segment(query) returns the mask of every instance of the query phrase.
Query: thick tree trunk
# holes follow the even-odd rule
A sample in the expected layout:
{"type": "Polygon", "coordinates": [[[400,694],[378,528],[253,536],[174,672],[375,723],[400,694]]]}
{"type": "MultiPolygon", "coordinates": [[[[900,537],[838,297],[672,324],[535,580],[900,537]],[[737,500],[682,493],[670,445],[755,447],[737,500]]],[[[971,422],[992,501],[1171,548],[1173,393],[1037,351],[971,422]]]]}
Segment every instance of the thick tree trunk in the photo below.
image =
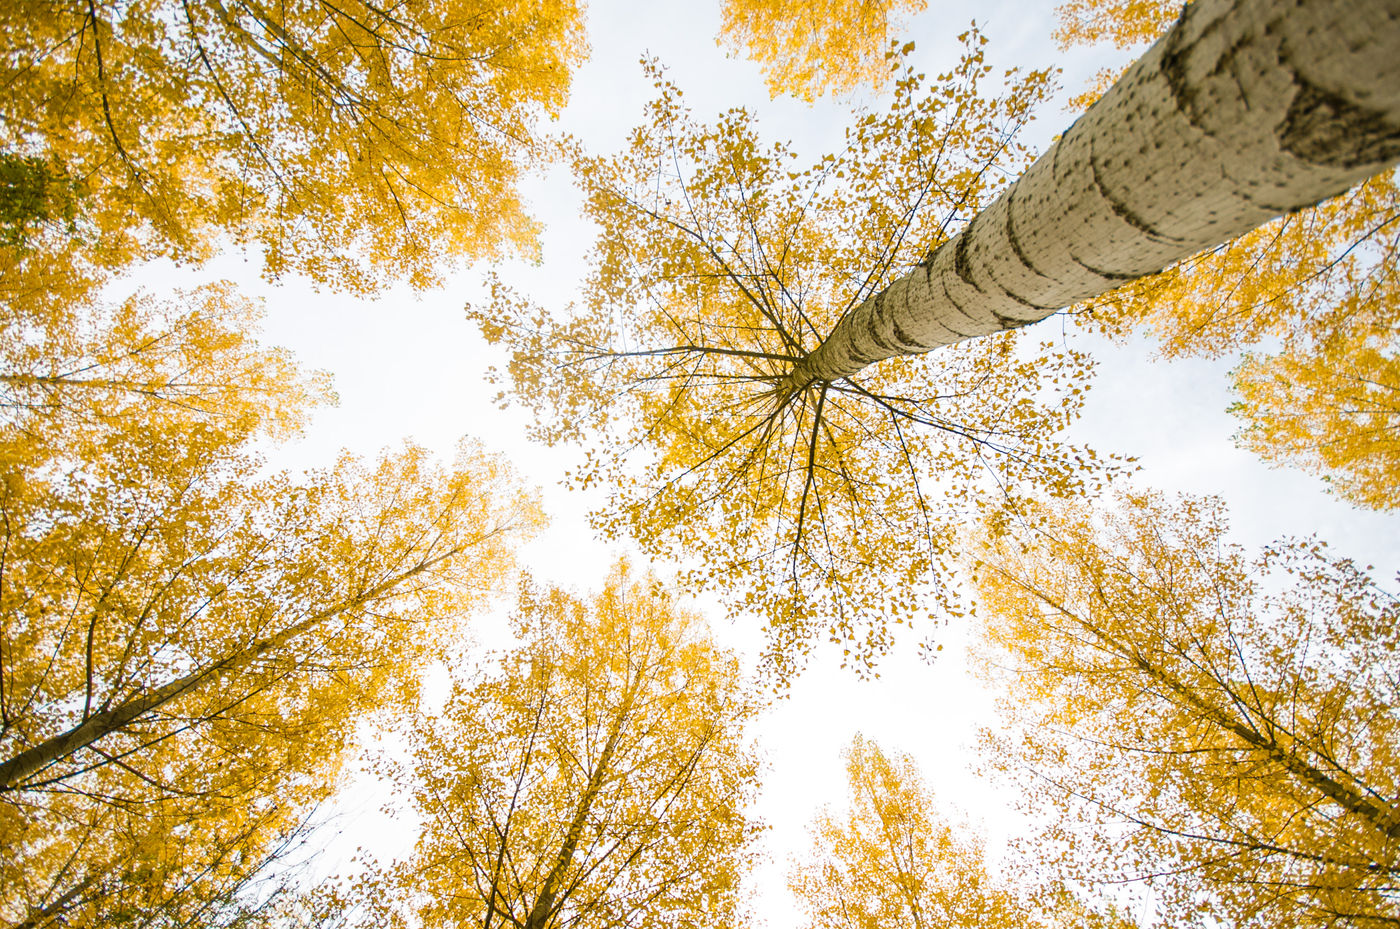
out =
{"type": "Polygon", "coordinates": [[[1231,239],[1284,214],[1332,197],[1400,160],[1400,0],[1196,0],[1173,27],[1002,196],[910,273],[847,314],[818,348],[796,365],[788,382],[794,387],[846,377],[885,357],[917,353],[1038,321],[1059,310],[1231,239]]]}

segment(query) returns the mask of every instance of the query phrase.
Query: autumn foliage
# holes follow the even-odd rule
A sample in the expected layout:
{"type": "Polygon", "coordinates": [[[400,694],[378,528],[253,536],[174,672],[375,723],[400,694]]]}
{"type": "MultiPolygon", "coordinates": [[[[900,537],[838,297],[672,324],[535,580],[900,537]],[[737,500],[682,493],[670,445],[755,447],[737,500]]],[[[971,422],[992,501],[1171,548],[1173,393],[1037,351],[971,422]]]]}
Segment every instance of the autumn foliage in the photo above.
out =
{"type": "Polygon", "coordinates": [[[270,276],[291,272],[360,291],[397,279],[426,287],[452,260],[532,248],[535,232],[514,188],[521,172],[539,153],[535,127],[540,117],[563,107],[571,69],[584,51],[577,8],[567,0],[490,4],[449,0],[384,6],[369,2],[221,2],[52,3],[22,0],[0,10],[6,54],[0,61],[0,147],[74,186],[80,229],[110,263],[156,255],[199,260],[229,241],[258,247],[270,276]]]}
{"type": "Polygon", "coordinates": [[[893,80],[896,69],[892,66],[890,48],[904,28],[903,17],[920,12],[928,6],[926,0],[724,0],[720,41],[733,53],[741,52],[762,65],[770,94],[788,93],[810,101],[826,92],[839,95],[850,94],[864,86],[883,89],[893,80]]]}
{"type": "Polygon", "coordinates": [[[845,149],[804,167],[783,144],[765,145],[750,114],[734,109],[711,124],[700,123],[682,106],[682,91],[664,80],[627,150],[611,158],[579,157],[578,168],[590,215],[600,226],[585,303],[551,313],[499,284],[488,303],[469,309],[488,337],[513,349],[503,395],[531,412],[535,436],[548,443],[580,442],[589,454],[573,483],[610,488],[611,504],[595,521],[609,536],[631,535],[650,556],[681,560],[690,587],[720,593],[737,614],[760,617],[770,630],[770,669],[789,675],[815,638],[830,638],[854,666],[865,669],[888,647],[895,624],[927,625],[927,597],[954,611],[947,554],[967,503],[989,489],[1012,497],[1025,487],[1075,493],[1103,478],[1103,462],[1056,436],[1081,407],[1091,363],[1086,356],[1006,335],[966,343],[926,358],[900,358],[830,383],[797,379],[793,371],[849,309],[924,258],[927,249],[995,196],[1005,175],[1027,159],[1015,135],[1047,90],[1047,73],[1011,74],[1004,94],[987,94],[983,36],[968,31],[961,61],[928,85],[912,71],[901,74],[886,112],[865,114],[849,132],[845,149]]]}
{"type": "Polygon", "coordinates": [[[1214,917],[1236,926],[1383,926],[1397,919],[1394,876],[1400,864],[1396,648],[1400,603],[1353,563],[1310,541],[1280,541],[1254,558],[1228,540],[1224,509],[1218,501],[1123,495],[1112,509],[1073,503],[1046,508],[1032,531],[991,535],[977,570],[984,602],[989,661],[1014,696],[1005,703],[1013,734],[998,744],[999,763],[1025,775],[1020,782],[1049,826],[1068,872],[1081,881],[1131,881],[1147,885],[1171,924],[1214,917]]]}
{"type": "Polygon", "coordinates": [[[310,811],[333,790],[359,717],[413,694],[419,669],[453,640],[453,623],[495,585],[510,563],[509,540],[539,519],[503,464],[468,444],[452,469],[412,446],[372,464],[346,457],[321,473],[257,475],[261,463],[248,446],[260,436],[292,433],[327,390],[322,377],[302,375],[287,353],[261,347],[254,338],[258,309],[225,287],[211,287],[176,305],[144,297],[4,330],[0,462],[0,827],[6,838],[0,857],[0,917],[13,924],[105,925],[127,920],[214,921],[303,828],[310,811]]]}
{"type": "Polygon", "coordinates": [[[1056,929],[1073,926],[1085,929],[1133,929],[1135,923],[1110,908],[1091,908],[1062,885],[1038,887],[1022,873],[1027,868],[993,863],[973,827],[944,815],[949,806],[931,791],[911,756],[885,753],[875,742],[857,735],[845,751],[848,791],[844,813],[826,808],[812,824],[810,852],[790,870],[790,888],[807,914],[803,926],[813,929],[862,929],[869,926],[899,925],[953,929],[1056,929]]]}
{"type": "MultiPolygon", "coordinates": [[[[960,59],[929,79],[906,65],[912,45],[890,42],[923,0],[726,0],[721,42],[761,63],[773,94],[887,93],[854,115],[840,150],[810,160],[764,137],[747,109],[698,120],[653,60],[654,99],[618,153],[541,137],[585,52],[581,8],[571,0],[374,2],[317,0],[14,2],[0,6],[0,720],[0,927],[723,929],[751,922],[747,881],[761,862],[757,721],[823,639],[863,678],[909,625],[932,651],[940,624],[962,620],[1002,701],[999,731],[983,738],[982,773],[1018,790],[1023,835],[1001,848],[926,783],[912,758],[857,736],[845,753],[849,796],[818,814],[788,880],[809,929],[909,926],[1128,929],[1141,925],[1378,929],[1400,923],[1400,600],[1316,538],[1279,540],[1254,556],[1232,541],[1221,501],[1107,490],[1127,467],[1064,434],[1083,408],[1094,359],[1061,340],[1035,343],[1012,316],[921,356],[897,331],[883,359],[819,375],[811,360],[870,299],[952,247],[1033,159],[1019,133],[1053,91],[1049,70],[994,72],[976,26],[962,34],[960,59]],[[306,472],[277,471],[267,455],[336,399],[331,376],[260,340],[265,308],[225,280],[159,293],[127,289],[119,276],[151,258],[197,263],[233,247],[257,253],[266,274],[373,295],[398,282],[426,289],[463,261],[535,254],[538,231],[518,192],[525,171],[563,152],[598,234],[579,302],[545,309],[494,275],[468,317],[509,359],[493,376],[542,444],[582,447],[569,486],[605,490],[593,527],[673,569],[667,580],[620,562],[590,595],[518,578],[515,550],[545,519],[507,462],[465,438],[450,463],[411,443],[366,459],[345,452],[306,472]],[[294,861],[351,775],[396,799],[412,844],[399,858],[364,848],[339,878],[301,881],[294,861]],[[757,672],[718,642],[687,594],[767,630],[757,672]]],[[[1400,507],[1397,176],[1390,173],[1096,299],[1081,315],[1119,339],[1146,327],[1167,355],[1234,355],[1242,445],[1318,473],[1349,501],[1379,510],[1400,507]]],[[[1146,42],[1177,14],[1167,0],[1066,0],[1060,42],[1146,42]]]]}
{"type": "Polygon", "coordinates": [[[742,911],[741,877],[753,854],[748,845],[756,833],[744,810],[756,787],[757,763],[743,730],[758,708],[733,657],[712,644],[700,618],[681,609],[654,581],[617,566],[597,596],[587,600],[525,582],[511,620],[520,643],[474,673],[456,667],[451,691],[441,711],[403,716],[409,760],[382,762],[396,789],[409,794],[424,826],[412,858],[371,878],[359,893],[413,907],[425,927],[465,925],[535,927],[669,926],[729,927],[742,911]]]}

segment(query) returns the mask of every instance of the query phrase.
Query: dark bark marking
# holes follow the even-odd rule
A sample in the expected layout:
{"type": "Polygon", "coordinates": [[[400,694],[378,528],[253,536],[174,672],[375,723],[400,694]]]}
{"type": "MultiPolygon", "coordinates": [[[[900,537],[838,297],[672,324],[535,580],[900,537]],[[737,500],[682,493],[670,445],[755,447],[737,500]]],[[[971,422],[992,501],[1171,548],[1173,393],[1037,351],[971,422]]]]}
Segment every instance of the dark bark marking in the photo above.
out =
{"type": "MultiPolygon", "coordinates": [[[[861,328],[861,336],[859,340],[852,332],[850,339],[846,339],[846,357],[858,364],[865,365],[871,364],[872,355],[868,355],[861,350],[861,345],[873,342],[879,343],[875,336],[875,325],[868,316],[861,328]]],[[[825,347],[826,341],[822,342],[825,347]]]]}
{"type": "Polygon", "coordinates": [[[1400,156],[1400,126],[1388,120],[1386,112],[1360,106],[1337,94],[1311,84],[1294,70],[1294,80],[1298,90],[1278,131],[1279,147],[1302,160],[1317,165],[1349,169],[1370,165],[1384,166],[1400,156]]]}
{"type": "Polygon", "coordinates": [[[976,226],[976,218],[973,222],[961,232],[955,244],[954,259],[954,268],[959,277],[966,283],[980,292],[984,291],[973,278],[972,264],[968,251],[970,234],[976,226]]]}
{"type": "Polygon", "coordinates": [[[905,353],[905,349],[911,345],[905,338],[904,333],[896,326],[892,326],[891,338],[884,338],[881,333],[873,314],[864,329],[864,343],[875,346],[876,351],[872,353],[862,351],[859,345],[853,341],[849,355],[856,361],[864,365],[899,354],[905,353]]]}
{"type": "Polygon", "coordinates": [[[1016,206],[1016,201],[1014,196],[1015,186],[1013,185],[1007,192],[1006,196],[1007,204],[1005,233],[1015,255],[1022,265],[1041,277],[1048,277],[1036,267],[1024,250],[1014,227],[1013,213],[1016,206]]]}
{"type": "MultiPolygon", "coordinates": [[[[940,278],[940,285],[949,303],[960,313],[971,322],[977,322],[951,295],[942,279],[940,278]]],[[[960,332],[954,329],[945,321],[940,320],[940,323],[943,327],[961,338],[966,338],[970,337],[968,333],[960,332]]]]}
{"type": "Polygon", "coordinates": [[[921,344],[915,340],[904,330],[896,323],[892,323],[893,335],[897,346],[902,350],[911,350],[921,348],[921,344]]]}
{"type": "MultiPolygon", "coordinates": [[[[1350,169],[1372,165],[1381,168],[1400,157],[1400,125],[1390,120],[1386,111],[1363,106],[1306,80],[1284,46],[1278,50],[1280,67],[1287,71],[1297,91],[1282,123],[1276,130],[1280,147],[1301,160],[1319,166],[1350,169]]],[[[1191,125],[1209,136],[1215,134],[1207,125],[1208,114],[1200,107],[1199,90],[1187,79],[1186,57],[1212,32],[1222,28],[1225,15],[1206,25],[1200,32],[1200,39],[1183,49],[1184,31],[1178,27],[1198,8],[1194,5],[1186,7],[1176,27],[1167,35],[1160,66],[1180,112],[1191,125]]],[[[1215,78],[1232,69],[1241,48],[1259,44],[1257,37],[1247,33],[1223,50],[1208,74],[1215,78]]],[[[1278,19],[1263,24],[1264,35],[1274,37],[1280,32],[1278,19]]],[[[1241,99],[1247,109],[1249,104],[1241,88],[1241,99]]]]}
{"type": "Polygon", "coordinates": [[[1106,280],[1117,281],[1131,281],[1152,272],[1145,272],[1137,274],[1107,271],[1090,265],[1071,253],[1070,257],[1077,265],[1106,280]]]}
{"type": "MultiPolygon", "coordinates": [[[[1051,312],[1060,308],[1056,307],[1041,305],[1033,302],[1021,296],[1003,285],[999,285],[1004,295],[1010,298],[1018,304],[1042,313],[1051,312]]],[[[994,316],[999,320],[1003,318],[994,311],[992,311],[994,316]]],[[[1020,319],[1019,323],[1023,325],[1028,321],[1020,319]]]]}
{"type": "Polygon", "coordinates": [[[1136,213],[1124,202],[1112,194],[1107,188],[1101,175],[1095,152],[1091,146],[1089,160],[1094,183],[1101,197],[1110,207],[1116,215],[1147,236],[1164,244],[1183,245],[1185,240],[1161,232],[1136,213]]]}
{"type": "Polygon", "coordinates": [[[1003,331],[1007,331],[1023,327],[1031,323],[1028,321],[1006,316],[992,309],[991,314],[1003,331]]]}
{"type": "Polygon", "coordinates": [[[863,315],[859,337],[853,333],[846,343],[847,347],[844,353],[849,360],[863,366],[897,355],[923,351],[922,345],[911,338],[897,323],[890,322],[891,338],[882,337],[879,322],[884,303],[889,299],[889,287],[874,298],[874,303],[872,311],[863,315]],[[871,347],[872,351],[866,351],[862,346],[871,347]]]}
{"type": "MultiPolygon", "coordinates": [[[[1178,112],[1194,127],[1208,136],[1216,134],[1206,127],[1201,108],[1197,105],[1198,91],[1187,78],[1187,56],[1204,42],[1211,33],[1223,28],[1223,21],[1230,14],[1228,10],[1201,29],[1197,39],[1183,48],[1188,20],[1199,13],[1201,7],[1195,3],[1185,7],[1177,23],[1163,39],[1164,45],[1159,67],[1160,72],[1167,82],[1178,112]]],[[[1210,73],[1218,73],[1228,60],[1233,59],[1244,38],[1227,48],[1210,73]]]]}
{"type": "MultiPolygon", "coordinates": [[[[992,281],[1003,294],[1019,304],[1038,312],[1037,321],[1060,307],[1040,305],[1015,292],[999,279],[994,270],[989,267],[987,272],[992,281]]],[[[1006,234],[1013,251],[1023,266],[1042,277],[1046,277],[1035,268],[1023,253],[1012,225],[1011,212],[1014,205],[1011,195],[1012,191],[1007,192],[1007,211],[1006,234]]],[[[992,310],[992,315],[1007,328],[1005,324],[1010,317],[1004,317],[992,310]]],[[[1021,319],[1012,319],[1016,327],[1025,325],[1030,321],[1021,319]]]]}

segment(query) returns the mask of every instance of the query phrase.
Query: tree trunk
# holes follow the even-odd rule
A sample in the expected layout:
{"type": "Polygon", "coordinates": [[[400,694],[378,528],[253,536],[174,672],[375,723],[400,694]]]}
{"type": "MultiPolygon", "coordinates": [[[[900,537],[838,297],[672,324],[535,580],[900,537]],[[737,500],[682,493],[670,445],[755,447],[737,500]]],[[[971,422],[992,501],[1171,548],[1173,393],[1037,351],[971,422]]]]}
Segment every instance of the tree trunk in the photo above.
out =
{"type": "Polygon", "coordinates": [[[35,744],[0,763],[0,794],[22,788],[24,781],[45,767],[141,720],[172,701],[198,688],[216,675],[245,667],[264,655],[285,645],[330,618],[367,604],[389,592],[403,582],[461,551],[459,546],[444,554],[422,562],[333,607],[307,617],[274,635],[264,638],[152,690],[132,697],[119,705],[88,716],[71,728],[35,744]]]}
{"type": "Polygon", "coordinates": [[[48,765],[127,727],[196,688],[217,674],[248,664],[319,622],[322,617],[309,618],[278,635],[257,642],[246,649],[225,657],[154,689],[134,697],[114,707],[88,716],[75,726],[34,745],[0,763],[0,793],[20,789],[24,781],[48,765]]]}
{"type": "MultiPolygon", "coordinates": [[[[1395,807],[1384,802],[1384,792],[1371,790],[1352,775],[1358,787],[1346,784],[1311,762],[1309,757],[1317,754],[1304,739],[1294,736],[1288,722],[1268,718],[1261,710],[1259,714],[1273,728],[1287,733],[1287,742],[1281,745],[1276,735],[1264,733],[1243,714],[1241,719],[1214,705],[1196,689],[1145,657],[1143,649],[1080,616],[1066,602],[1000,568],[994,568],[1010,581],[1073,623],[1108,650],[1124,659],[1144,675],[1166,688],[1184,705],[1218,728],[1233,735],[1250,748],[1263,753],[1282,766],[1286,771],[1389,839],[1400,839],[1400,814],[1395,807]],[[1304,746],[1302,755],[1297,750],[1298,744],[1304,746]]],[[[1229,680],[1218,676],[1208,671],[1208,679],[1227,696],[1226,706],[1237,710],[1246,704],[1232,689],[1229,680]]],[[[1341,773],[1350,774],[1339,767],[1341,773]]]]}
{"type": "Polygon", "coordinates": [[[578,802],[553,866],[542,885],[540,892],[523,925],[524,929],[547,929],[553,919],[560,903],[559,896],[567,872],[570,868],[589,815],[605,780],[612,775],[611,761],[623,729],[629,720],[633,705],[639,692],[644,669],[639,667],[630,682],[610,727],[608,738],[578,802]]]}
{"type": "Polygon", "coordinates": [[[1280,215],[1334,196],[1400,160],[1400,0],[1199,0],[1185,8],[1179,21],[1008,190],[910,273],[846,314],[820,346],[795,366],[787,382],[793,389],[850,376],[869,364],[1035,323],[1058,310],[1159,270],[1206,248],[1222,244],[1280,215]]]}

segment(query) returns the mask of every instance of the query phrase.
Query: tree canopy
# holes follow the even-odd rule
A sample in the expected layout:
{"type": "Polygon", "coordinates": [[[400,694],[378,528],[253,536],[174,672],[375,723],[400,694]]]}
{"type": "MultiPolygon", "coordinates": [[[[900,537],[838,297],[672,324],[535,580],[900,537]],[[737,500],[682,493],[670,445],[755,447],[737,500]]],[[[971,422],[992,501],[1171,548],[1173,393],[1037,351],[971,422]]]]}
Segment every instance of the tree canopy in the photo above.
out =
{"type": "Polygon", "coordinates": [[[611,487],[612,503],[596,522],[611,535],[631,534],[653,558],[695,559],[686,583],[724,595],[735,612],[767,621],[774,668],[788,674],[816,635],[836,640],[856,667],[865,667],[887,647],[894,623],[925,623],[930,591],[954,608],[944,561],[966,501],[991,486],[1013,495],[1022,485],[1073,493],[1101,476],[1095,456],[1055,437],[1080,406],[1090,364],[1084,355],[1006,337],[968,344],[934,358],[897,361],[836,382],[793,383],[790,371],[846,311],[893,278],[989,200],[1027,158],[1015,135],[1048,89],[1048,73],[1011,74],[1004,94],[987,94],[983,36],[969,31],[959,65],[926,86],[912,71],[903,73],[888,111],[868,114],[849,132],[845,149],[803,168],[785,145],[765,146],[749,113],[734,109],[709,126],[698,122],[682,107],[680,90],[658,77],[658,96],[627,150],[614,158],[578,158],[590,216],[601,226],[584,304],[551,314],[499,284],[488,304],[470,309],[486,334],[513,347],[512,363],[502,376],[509,396],[534,414],[533,434],[545,442],[583,441],[589,456],[573,483],[611,487]]]}
{"type": "Polygon", "coordinates": [[[292,271],[334,285],[366,291],[394,279],[426,287],[447,261],[533,248],[535,230],[515,191],[521,168],[536,154],[537,121],[562,107],[571,71],[584,50],[578,8],[569,0],[522,0],[505,4],[454,0],[385,5],[317,0],[188,3],[178,0],[90,3],[21,1],[0,10],[5,52],[0,58],[0,144],[11,164],[26,164],[72,185],[81,232],[108,263],[161,254],[183,259],[206,257],[223,240],[259,246],[270,276],[292,271]]]}
{"type": "Polygon", "coordinates": [[[1076,411],[1088,362],[1071,352],[1053,352],[1017,367],[1007,334],[1367,177],[1400,156],[1400,118],[1378,99],[1389,71],[1390,32],[1347,38],[1338,12],[1262,0],[1221,2],[1190,7],[1177,26],[1013,184],[1005,181],[1029,160],[1013,139],[1048,83],[1044,72],[1011,76],[1001,97],[983,96],[982,37],[969,31],[963,60],[924,93],[915,74],[901,76],[888,113],[861,116],[841,152],[799,172],[784,147],[763,148],[743,111],[730,111],[712,128],[693,123],[666,82],[627,152],[612,160],[580,158],[578,170],[600,231],[587,305],[551,316],[503,289],[475,312],[489,337],[516,343],[509,378],[547,441],[583,438],[591,455],[576,480],[615,487],[613,509],[598,520],[610,532],[628,531],[650,554],[696,559],[692,582],[719,590],[772,630],[780,667],[820,628],[864,665],[885,646],[890,620],[909,621],[927,577],[939,594],[955,500],[972,499],[984,478],[1013,503],[1019,487],[1075,494],[1102,474],[1090,456],[1053,436],[1076,411]],[[1321,81],[1362,102],[1324,106],[1314,91],[1321,81]],[[904,357],[936,349],[942,357],[919,364],[904,357]]]}
{"type": "Polygon", "coordinates": [[[116,303],[95,297],[74,302],[69,294],[42,290],[23,307],[0,300],[0,409],[5,427],[27,447],[53,453],[57,443],[72,443],[133,427],[132,417],[215,427],[226,443],[257,434],[286,439],[299,431],[318,404],[335,401],[328,373],[303,374],[288,352],[258,343],[264,307],[240,293],[231,282],[218,282],[161,298],[140,292],[116,303]]]}
{"type": "MultiPolygon", "coordinates": [[[[0,529],[0,925],[13,929],[69,926],[718,929],[748,922],[746,879],[760,864],[758,684],[784,684],[824,638],[864,677],[907,624],[933,649],[939,623],[972,615],[1005,700],[1006,737],[987,735],[991,764],[1023,788],[1029,844],[1001,849],[962,822],[908,758],[857,737],[845,754],[850,797],[815,820],[810,853],[789,872],[811,929],[906,925],[1131,928],[1120,901],[1143,923],[1358,928],[1397,924],[1399,600],[1316,540],[1276,542],[1255,559],[1231,543],[1217,501],[1104,491],[1130,463],[1097,454],[1064,435],[1083,407],[1093,359],[1025,327],[1090,299],[1110,332],[1147,321],[1172,353],[1250,350],[1237,374],[1248,443],[1327,473],[1353,501],[1393,507],[1395,176],[1400,150],[1400,19],[1391,0],[1201,0],[1038,159],[1020,132],[1053,89],[1049,71],[994,72],[976,26],[961,34],[961,58],[928,79],[889,34],[922,0],[728,2],[725,40],[763,62],[772,90],[812,98],[867,83],[890,94],[856,113],[839,149],[811,160],[765,140],[747,109],[695,119],[657,61],[646,64],[656,95],[618,153],[539,140],[583,54],[580,9],[570,0],[434,0],[386,5],[340,0],[23,0],[0,17],[0,529]],[[371,295],[398,281],[429,288],[458,260],[530,252],[536,236],[516,184],[545,148],[570,160],[597,238],[578,305],[542,308],[495,276],[469,318],[512,354],[498,382],[544,444],[583,446],[570,485],[605,489],[593,526],[677,570],[669,585],[619,564],[594,596],[525,581],[489,649],[466,621],[506,587],[515,543],[543,521],[506,462],[465,440],[451,465],[415,445],[297,473],[269,468],[265,450],[304,431],[318,405],[335,402],[330,377],[259,341],[263,309],[226,282],[123,296],[107,285],[146,258],[199,262],[232,246],[260,250],[266,273],[371,295]],[[417,841],[306,890],[284,865],[353,772],[378,783],[417,841]],[[757,682],[678,598],[681,590],[768,630],[757,682]],[[1281,214],[1247,241],[1218,244],[1281,214]]],[[[1069,0],[1062,41],[1145,36],[1167,7],[1147,0],[1069,0]]]]}
{"type": "Polygon", "coordinates": [[[811,852],[790,873],[790,887],[809,917],[802,925],[816,929],[863,929],[874,926],[910,926],[916,929],[994,929],[998,927],[1128,929],[1134,924],[1117,913],[1089,908],[1062,887],[1040,889],[1023,880],[1016,868],[990,864],[981,841],[969,827],[944,821],[939,800],[925,783],[913,759],[906,755],[887,756],[875,743],[858,735],[845,752],[848,782],[847,808],[842,815],[827,809],[813,823],[811,852]]]}
{"type": "Polygon", "coordinates": [[[1000,749],[1001,765],[1030,774],[1020,779],[1054,838],[1040,847],[1063,850],[1067,872],[1082,883],[1141,881],[1153,886],[1159,912],[1168,924],[1189,924],[1207,915],[1232,926],[1383,926],[1397,920],[1395,877],[1400,865],[1399,694],[1396,656],[1400,600],[1377,586],[1361,567],[1309,540],[1277,542],[1253,558],[1228,541],[1224,509],[1218,501],[1123,495],[1113,509],[1076,502],[1047,507],[1033,529],[990,537],[978,572],[991,665],[1009,670],[995,677],[1008,688],[1006,712],[1015,727],[1000,749]]]}
{"type": "Polygon", "coordinates": [[[896,37],[903,31],[903,17],[925,10],[928,0],[724,0],[720,41],[733,53],[741,53],[761,64],[771,94],[788,93],[810,101],[824,93],[849,94],[866,85],[882,90],[894,76],[890,51],[896,37]]]}
{"type": "MultiPolygon", "coordinates": [[[[757,831],[745,809],[756,788],[757,762],[743,729],[758,708],[732,656],[713,645],[699,617],[680,608],[652,579],[634,577],[620,564],[590,601],[525,581],[511,622],[519,643],[475,671],[456,663],[452,690],[442,709],[402,717],[408,760],[386,754],[381,766],[399,790],[410,794],[423,826],[411,858],[363,882],[360,896],[409,908],[424,927],[477,925],[485,927],[730,927],[740,921],[740,877],[753,858],[749,843],[757,831]]],[[[371,904],[360,915],[379,925],[383,909],[371,904]]]]}
{"type": "Polygon", "coordinates": [[[218,286],[191,310],[142,299],[76,316],[83,324],[73,331],[5,329],[0,455],[0,829],[7,838],[0,859],[0,918],[17,925],[174,925],[207,921],[301,829],[310,810],[332,791],[359,717],[413,693],[420,667],[453,641],[455,626],[509,566],[511,533],[527,531],[538,518],[503,464],[470,445],[450,470],[412,446],[369,466],[346,456],[335,467],[298,478],[285,474],[263,475],[249,444],[261,433],[292,430],[324,387],[300,374],[286,353],[261,348],[245,328],[256,316],[218,286]]]}

